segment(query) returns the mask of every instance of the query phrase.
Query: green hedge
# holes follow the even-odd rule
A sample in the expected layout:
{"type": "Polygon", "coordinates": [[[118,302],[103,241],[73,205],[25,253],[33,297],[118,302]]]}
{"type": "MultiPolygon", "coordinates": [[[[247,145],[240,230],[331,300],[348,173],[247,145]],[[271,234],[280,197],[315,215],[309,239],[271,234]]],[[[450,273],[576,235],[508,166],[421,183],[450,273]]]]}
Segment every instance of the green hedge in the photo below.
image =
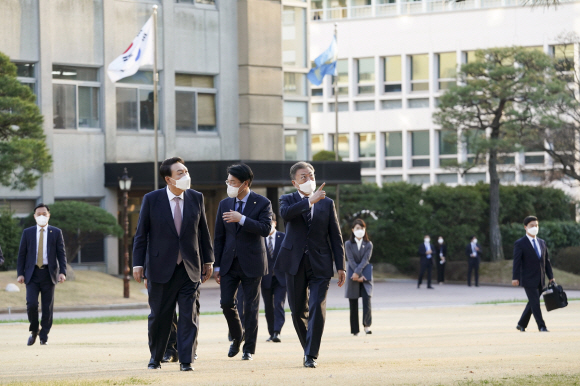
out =
{"type": "MultiPolygon", "coordinates": [[[[580,224],[574,222],[542,221],[540,218],[539,225],[539,230],[538,237],[546,241],[548,248],[551,253],[551,258],[556,262],[558,252],[562,249],[567,247],[580,245],[580,224]]],[[[503,246],[506,259],[513,259],[513,245],[516,240],[524,236],[523,223],[512,223],[514,224],[502,225],[501,228],[503,246]]]]}
{"type": "Polygon", "coordinates": [[[17,220],[12,216],[12,212],[8,209],[4,207],[0,207],[0,245],[6,262],[0,266],[0,270],[9,270],[16,269],[17,257],[22,230],[22,228],[17,220]]]}

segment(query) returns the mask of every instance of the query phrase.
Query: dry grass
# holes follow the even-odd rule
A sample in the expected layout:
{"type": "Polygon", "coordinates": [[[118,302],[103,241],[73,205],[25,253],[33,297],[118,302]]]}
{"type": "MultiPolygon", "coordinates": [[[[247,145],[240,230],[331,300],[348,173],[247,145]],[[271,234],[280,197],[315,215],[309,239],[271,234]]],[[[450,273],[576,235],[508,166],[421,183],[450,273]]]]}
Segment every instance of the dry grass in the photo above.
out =
{"type": "MultiPolygon", "coordinates": [[[[480,266],[479,279],[480,283],[490,283],[511,285],[512,277],[512,260],[505,260],[507,261],[495,262],[482,262],[480,266]]],[[[577,275],[553,268],[553,273],[558,284],[562,285],[564,289],[580,289],[580,275],[577,275]]]]}

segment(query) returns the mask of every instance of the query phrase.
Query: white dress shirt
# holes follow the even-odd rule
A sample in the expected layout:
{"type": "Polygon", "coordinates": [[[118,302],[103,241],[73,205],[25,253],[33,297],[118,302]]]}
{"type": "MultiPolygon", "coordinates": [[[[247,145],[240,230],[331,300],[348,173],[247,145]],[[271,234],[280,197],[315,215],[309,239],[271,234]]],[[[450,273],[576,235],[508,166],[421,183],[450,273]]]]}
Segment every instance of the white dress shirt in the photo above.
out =
{"type": "MultiPolygon", "coordinates": [[[[314,205],[316,204],[311,204],[309,200],[309,204],[311,209],[311,219],[313,219],[314,209],[314,205]]],[[[303,197],[310,197],[308,196],[303,195],[299,190],[298,192],[300,196],[302,200],[303,199],[305,198],[303,197]]]]}
{"type": "Polygon", "coordinates": [[[270,245],[267,243],[271,243],[272,247],[273,252],[274,251],[276,244],[276,231],[274,231],[271,235],[267,236],[266,245],[266,246],[270,245]]]}
{"type": "Polygon", "coordinates": [[[356,237],[355,236],[355,241],[357,245],[359,251],[360,251],[363,240],[362,238],[360,239],[356,237]]]}
{"type": "Polygon", "coordinates": [[[475,243],[471,243],[472,254],[477,256],[477,252],[476,247],[477,249],[477,244],[475,243]]]}
{"type": "MultiPolygon", "coordinates": [[[[534,248],[534,244],[533,240],[535,240],[535,245],[536,243],[537,248],[541,255],[541,248],[538,240],[535,236],[533,237],[529,235],[526,232],[526,235],[530,241],[530,243],[534,248]]],[[[534,250],[535,251],[536,251],[535,247],[534,250]]]]}
{"type": "MultiPolygon", "coordinates": [[[[239,211],[241,214],[245,208],[251,192],[251,190],[248,190],[248,192],[245,197],[240,200],[241,201],[243,202],[242,207],[239,211]]],[[[242,217],[240,221],[239,222],[240,226],[244,226],[246,216],[242,215],[242,217]]],[[[235,202],[234,209],[237,209],[237,204],[238,199],[236,196],[235,202]]]]}
{"type": "Polygon", "coordinates": [[[43,257],[43,265],[48,265],[47,253],[48,233],[48,225],[47,225],[43,228],[38,225],[37,224],[36,239],[37,244],[36,242],[37,247],[36,254],[36,260],[38,256],[38,248],[40,237],[40,230],[44,228],[43,243],[43,249],[42,253],[43,257]]]}
{"type": "MultiPolygon", "coordinates": [[[[431,247],[430,243],[424,243],[425,248],[426,252],[432,249],[431,248],[431,247]]],[[[432,255],[426,253],[426,258],[428,259],[432,258],[432,255]]]]}

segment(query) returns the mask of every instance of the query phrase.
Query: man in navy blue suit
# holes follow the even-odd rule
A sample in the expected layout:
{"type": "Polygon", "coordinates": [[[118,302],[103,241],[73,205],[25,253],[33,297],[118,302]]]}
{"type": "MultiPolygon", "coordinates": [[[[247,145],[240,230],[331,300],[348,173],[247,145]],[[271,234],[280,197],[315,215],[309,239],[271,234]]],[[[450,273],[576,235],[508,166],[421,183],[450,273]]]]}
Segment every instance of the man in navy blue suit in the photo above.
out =
{"type": "Polygon", "coordinates": [[[280,196],[280,215],[285,220],[286,233],[276,260],[275,269],[286,274],[287,293],[294,326],[304,351],[303,366],[315,369],[325,322],[326,310],[326,298],[330,280],[334,275],[333,264],[338,272],[338,286],[343,287],[346,278],[344,245],[333,200],[327,198],[324,189],[324,182],[317,191],[313,166],[305,162],[298,162],[291,167],[290,172],[292,183],[297,192],[280,196]]]}
{"type": "Polygon", "coordinates": [[[19,284],[26,283],[26,289],[27,311],[31,334],[28,340],[28,346],[35,344],[37,336],[40,336],[40,345],[46,345],[53,318],[54,291],[57,283],[63,283],[66,279],[66,255],[62,231],[58,228],[48,225],[50,210],[46,204],[38,204],[34,210],[34,215],[37,225],[24,230],[21,239],[17,263],[17,280],[19,284]],[[40,324],[42,328],[39,333],[38,296],[41,295],[42,318],[40,324]]]}
{"type": "Polygon", "coordinates": [[[254,176],[252,170],[246,164],[238,164],[227,167],[227,192],[229,197],[221,201],[218,208],[215,226],[214,241],[216,267],[215,278],[220,287],[220,303],[230,331],[232,341],[227,357],[233,357],[239,353],[241,342],[245,340],[242,360],[251,360],[255,352],[257,338],[260,289],[261,278],[268,273],[267,254],[264,239],[271,231],[271,204],[268,199],[250,190],[254,176]],[[244,294],[244,327],[242,327],[236,304],[236,295],[241,282],[244,294]]]}
{"type": "Polygon", "coordinates": [[[523,333],[528,325],[531,315],[533,314],[540,332],[548,332],[542,316],[540,305],[540,296],[543,291],[545,283],[545,276],[547,275],[551,283],[555,281],[553,274],[548,251],[545,241],[537,237],[539,229],[539,223],[537,217],[533,216],[529,216],[524,219],[524,228],[527,234],[515,242],[514,249],[512,285],[524,287],[528,300],[525,308],[516,328],[523,333]]]}
{"type": "Polygon", "coordinates": [[[435,250],[433,246],[430,241],[430,236],[425,234],[424,238],[424,242],[419,246],[418,253],[420,257],[420,270],[417,287],[418,289],[422,283],[423,275],[427,272],[427,289],[433,289],[431,284],[432,278],[432,270],[435,253],[435,250]]]}
{"type": "Polygon", "coordinates": [[[270,336],[267,342],[281,342],[280,334],[285,321],[285,312],[284,307],[287,293],[286,286],[285,273],[274,270],[275,261],[285,236],[283,232],[276,231],[276,215],[272,213],[272,229],[270,233],[266,238],[266,246],[268,254],[268,269],[269,273],[263,277],[261,286],[268,329],[270,336]]]}
{"type": "Polygon", "coordinates": [[[477,240],[476,236],[471,236],[470,243],[466,247],[465,253],[468,259],[468,267],[467,280],[468,286],[471,286],[471,275],[472,271],[474,272],[475,286],[478,287],[479,273],[479,267],[482,255],[481,247],[477,240]]]}
{"type": "Polygon", "coordinates": [[[136,281],[140,283],[146,266],[148,285],[150,312],[148,320],[149,342],[151,357],[148,369],[159,369],[167,344],[176,303],[180,306],[177,331],[177,347],[181,371],[193,371],[192,363],[194,359],[200,313],[195,305],[198,298],[200,281],[205,282],[212,274],[214,257],[205,212],[203,194],[190,188],[190,176],[182,158],[175,157],[164,160],[160,167],[160,174],[165,180],[167,187],[146,194],[143,199],[133,246],[133,274],[136,281]]]}

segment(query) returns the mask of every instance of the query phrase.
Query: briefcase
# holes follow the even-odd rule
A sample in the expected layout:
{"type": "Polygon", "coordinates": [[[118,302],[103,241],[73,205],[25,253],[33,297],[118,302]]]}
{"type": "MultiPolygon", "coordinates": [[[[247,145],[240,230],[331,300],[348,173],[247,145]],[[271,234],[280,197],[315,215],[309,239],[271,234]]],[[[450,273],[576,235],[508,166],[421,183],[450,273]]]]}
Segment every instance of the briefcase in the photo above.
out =
{"type": "Polygon", "coordinates": [[[548,312],[557,309],[566,307],[568,305],[567,296],[562,287],[563,286],[558,285],[555,283],[550,283],[548,287],[544,290],[543,295],[545,306],[548,312]]]}

